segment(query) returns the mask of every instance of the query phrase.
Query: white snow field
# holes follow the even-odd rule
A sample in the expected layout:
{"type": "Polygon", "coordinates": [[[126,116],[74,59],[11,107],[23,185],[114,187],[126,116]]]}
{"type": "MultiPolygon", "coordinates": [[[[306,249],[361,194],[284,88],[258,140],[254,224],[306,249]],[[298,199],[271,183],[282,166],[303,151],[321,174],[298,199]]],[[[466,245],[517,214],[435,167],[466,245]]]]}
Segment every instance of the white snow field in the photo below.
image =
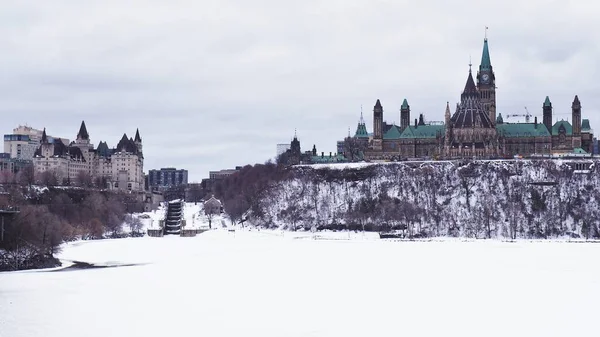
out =
{"type": "Polygon", "coordinates": [[[513,243],[496,241],[384,242],[359,234],[330,236],[338,240],[314,240],[309,233],[304,235],[271,231],[238,231],[234,234],[224,230],[213,230],[192,238],[173,237],[141,238],[77,242],[66,246],[59,258],[107,265],[140,264],[110,268],[0,273],[0,337],[40,336],[52,337],[87,336],[262,336],[479,336],[598,336],[597,322],[600,314],[600,243],[524,242],[513,243]]]}

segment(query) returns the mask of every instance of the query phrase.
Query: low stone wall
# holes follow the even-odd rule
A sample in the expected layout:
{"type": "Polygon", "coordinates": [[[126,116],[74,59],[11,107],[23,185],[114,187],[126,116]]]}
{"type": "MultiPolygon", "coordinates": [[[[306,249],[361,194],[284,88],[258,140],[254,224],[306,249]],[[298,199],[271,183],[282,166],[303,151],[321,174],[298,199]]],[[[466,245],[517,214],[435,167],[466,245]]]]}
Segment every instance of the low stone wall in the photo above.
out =
{"type": "Polygon", "coordinates": [[[180,235],[182,237],[193,237],[206,231],[208,231],[205,229],[182,229],[180,235]]]}
{"type": "Polygon", "coordinates": [[[165,232],[161,229],[149,229],[147,230],[148,236],[153,237],[163,237],[164,233],[165,232]]]}

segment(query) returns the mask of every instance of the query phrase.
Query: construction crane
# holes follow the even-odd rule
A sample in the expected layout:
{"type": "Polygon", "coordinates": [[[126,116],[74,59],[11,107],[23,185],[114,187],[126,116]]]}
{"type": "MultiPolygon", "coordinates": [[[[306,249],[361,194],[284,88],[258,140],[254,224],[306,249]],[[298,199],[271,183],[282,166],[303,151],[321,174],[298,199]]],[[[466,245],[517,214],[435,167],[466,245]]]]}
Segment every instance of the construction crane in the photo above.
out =
{"type": "Polygon", "coordinates": [[[511,114],[507,115],[507,118],[514,117],[525,117],[526,124],[530,122],[530,117],[532,116],[529,112],[527,108],[528,107],[524,107],[526,113],[524,114],[511,114]]]}

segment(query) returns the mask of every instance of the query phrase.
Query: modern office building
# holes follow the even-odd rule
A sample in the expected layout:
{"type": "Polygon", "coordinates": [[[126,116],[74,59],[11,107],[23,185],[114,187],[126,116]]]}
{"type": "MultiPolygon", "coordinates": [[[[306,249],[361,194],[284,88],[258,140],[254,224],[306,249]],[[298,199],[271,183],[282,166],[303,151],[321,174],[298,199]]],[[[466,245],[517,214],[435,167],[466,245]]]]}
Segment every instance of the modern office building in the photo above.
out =
{"type": "Polygon", "coordinates": [[[188,182],[188,171],[183,169],[169,168],[163,168],[156,170],[157,169],[149,170],[148,177],[148,190],[163,190],[172,187],[182,185],[186,185],[188,182]]]}

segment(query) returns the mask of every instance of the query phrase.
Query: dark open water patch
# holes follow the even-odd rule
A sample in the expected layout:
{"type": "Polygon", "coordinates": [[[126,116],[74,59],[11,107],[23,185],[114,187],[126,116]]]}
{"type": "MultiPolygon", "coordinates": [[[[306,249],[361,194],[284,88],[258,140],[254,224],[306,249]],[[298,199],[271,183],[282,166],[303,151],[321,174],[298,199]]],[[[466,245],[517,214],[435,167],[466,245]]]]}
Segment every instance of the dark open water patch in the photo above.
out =
{"type": "Polygon", "coordinates": [[[148,263],[131,263],[127,264],[123,263],[111,263],[97,264],[81,261],[69,261],[73,263],[73,264],[67,267],[53,270],[49,270],[48,272],[57,272],[72,271],[79,270],[96,269],[111,268],[124,267],[128,267],[145,265],[148,263]]]}

